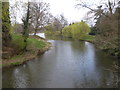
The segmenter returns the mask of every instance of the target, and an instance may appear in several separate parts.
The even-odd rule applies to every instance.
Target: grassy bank
[[[100,40],[97,41],[96,38],[98,36],[93,35],[89,35],[87,34],[81,37],[80,38],[80,34],[78,37],[74,38],[76,35],[73,37],[72,33],[68,30],[64,31],[66,32],[62,32],[62,34],[58,31],[53,31],[55,32],[51,31],[46,31],[45,34],[48,39],[61,40],[66,40],[64,39],[69,40],[70,39],[74,40],[87,41],[95,44],[97,48],[98,48],[110,55],[120,58],[120,52],[118,48],[114,48],[115,45],[114,44],[110,42],[111,43],[106,42],[108,43],[104,42],[100,44],[99,43],[98,45],[99,41]],[[112,46],[109,48],[110,45],[113,45],[113,48]],[[97,42],[98,42],[97,44],[96,42]]]
[[[46,40],[41,38],[38,36],[29,36],[29,38],[27,40],[27,50],[26,52],[22,52],[23,47],[24,49],[25,42],[24,44],[24,40],[22,36],[23,35],[12,34],[12,47],[11,45],[12,51],[8,54],[12,53],[12,56],[8,58],[6,57],[4,57],[3,61],[2,59],[2,67],[6,67],[20,65],[24,63],[29,60],[31,60],[42,54],[47,50],[48,50],[51,45],[51,44],[46,41]],[[8,55],[4,55],[6,56]]]
[[[64,36],[61,34],[59,33],[61,32],[53,32],[55,33],[49,32],[45,32],[46,38],[55,39],[53,40],[66,39],[75,39],[71,37]],[[93,43],[94,43],[95,39],[95,36],[91,35],[85,35],[85,36],[79,39],[76,40],[87,41]]]
[[[79,40],[87,41],[93,43],[95,39],[95,36],[89,35],[87,35],[83,37]]]

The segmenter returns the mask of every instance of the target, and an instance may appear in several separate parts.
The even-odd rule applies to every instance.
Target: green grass
[[[83,37],[79,40],[91,41],[94,41],[95,40],[95,36],[89,35],[87,35]]]
[[[18,62],[13,62],[15,63],[11,63],[11,65],[20,65],[22,63]]]
[[[2,64],[0,64],[0,67],[2,67]]]
[[[32,38],[28,38],[28,46],[32,44],[32,45],[36,46],[34,47],[40,49],[45,47],[46,45],[46,43],[44,41]]]
[[[24,41],[24,37],[23,39],[22,35],[12,34],[12,44],[18,49],[23,49],[25,45]]]
[[[38,39],[32,38],[28,38],[27,41],[27,45],[29,46],[26,46],[30,48],[27,49],[32,48],[37,49],[41,49],[45,47],[46,46],[46,42],[43,41]],[[12,43],[16,48],[21,50],[22,49],[23,49],[25,45],[24,41],[24,37],[23,39],[22,35],[12,34]],[[14,58],[20,57],[18,56]],[[30,47],[31,45],[33,47]]]
[[[22,57],[22,55],[16,55],[11,58],[14,60]]]

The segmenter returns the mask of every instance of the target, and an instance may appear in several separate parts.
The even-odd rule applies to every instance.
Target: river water
[[[106,70],[111,68],[111,66],[116,59],[112,57],[107,55],[103,52],[97,49],[96,49],[94,45],[88,42],[80,41],[76,41],[68,40],[70,41],[58,40],[47,40],[52,43],[52,47],[42,55],[38,58],[34,60],[29,61],[25,64],[20,66],[15,67],[4,70],[3,69],[2,78],[3,85],[2,83],[3,88],[102,88],[113,87],[112,84],[113,73],[112,72],[108,70]],[[44,37],[43,33],[42,36]]]

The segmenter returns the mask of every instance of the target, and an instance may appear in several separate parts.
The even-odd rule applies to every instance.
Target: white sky
[[[80,9],[75,8],[76,3],[77,4],[76,0],[42,0],[49,3],[50,3],[50,12],[55,16],[62,14],[65,16],[65,19],[66,17],[69,22],[81,21],[85,15],[88,10]]]
[[[43,1],[49,3],[50,3],[50,12],[51,12],[53,16],[57,16],[58,15],[63,14],[70,24],[70,22],[75,22],[80,21],[84,19],[84,17],[89,10],[84,8],[79,9],[74,7],[76,6],[74,5],[78,4],[77,0],[36,0],[38,1]],[[108,1],[106,0],[81,0],[83,1],[90,5],[92,5],[94,8],[95,6],[91,4],[97,4],[97,6],[99,2],[102,1]],[[16,0],[9,0],[14,2]],[[21,0],[24,1],[28,1],[26,0]],[[35,0],[31,0],[34,1],[35,1]]]
[[[78,22],[82,20],[84,20],[85,15],[86,15],[89,10],[90,9],[82,8],[80,9],[79,7],[79,9],[75,7],[77,3],[78,4],[80,1],[79,0],[41,0],[44,1],[48,3],[50,3],[50,12],[55,16],[62,14],[63,14],[68,21],[69,23],[74,22]],[[108,1],[106,0],[81,0],[83,1],[88,5],[93,8],[97,8],[96,7],[95,5],[99,5],[101,1],[104,2]],[[94,23],[90,23],[90,22],[87,24],[91,25]],[[40,0],[38,0],[38,1],[42,1]]]

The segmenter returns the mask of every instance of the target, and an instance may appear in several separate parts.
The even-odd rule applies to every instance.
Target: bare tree
[[[38,30],[39,29],[40,29],[48,22],[49,10],[49,4],[44,2],[31,2],[30,9],[31,14],[31,18],[30,22],[32,26],[33,26],[35,31],[34,34],[35,36]]]
[[[61,14],[60,17],[60,21],[62,25],[62,29],[63,28],[67,25],[68,25],[68,21],[67,20],[64,16],[64,15]]]
[[[60,18],[54,17],[53,26],[55,29],[53,30],[60,31],[62,30],[62,25],[59,19]]]
[[[117,8],[118,2],[120,0],[101,0],[99,4],[100,5],[91,5],[93,4],[90,5],[86,2],[82,0],[79,0],[79,2],[76,6],[76,7],[80,7],[84,8],[82,7],[89,9],[90,10],[89,14],[92,13],[94,13],[98,15],[103,15],[109,18],[111,17],[107,14],[106,13],[114,14],[112,13],[115,12],[116,6]],[[94,7],[93,9],[92,6],[97,6],[97,8]]]
[[[94,27],[95,26],[97,30],[96,38],[96,42],[95,40],[96,45],[98,45],[98,47],[104,50],[106,50],[110,53],[116,55],[120,56],[119,55],[120,51],[118,48],[119,44],[118,30],[119,20],[118,16],[119,18],[119,13],[118,13],[120,6],[119,0],[101,0],[101,3],[99,5],[98,4],[96,8],[94,7],[93,9],[89,4],[85,3],[85,0],[83,3],[83,0],[80,0],[80,3],[76,5],[79,6],[86,8],[90,10],[88,13],[89,14],[91,14],[92,12],[94,20],[96,20]],[[116,53],[118,54],[115,54]]]
[[[60,31],[62,34],[62,30],[67,24],[68,26],[68,22],[66,18],[65,20],[65,18],[62,14],[58,16],[53,18],[53,23],[52,23],[54,28],[56,28],[54,30]]]

